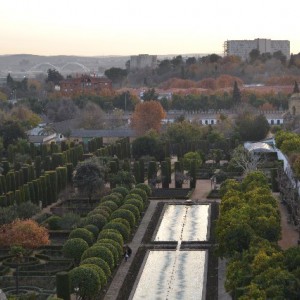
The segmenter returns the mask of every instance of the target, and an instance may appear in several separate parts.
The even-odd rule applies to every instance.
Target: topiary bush
[[[131,204],[137,207],[138,208],[140,213],[144,211],[144,206],[143,201],[135,198],[131,198],[127,199],[124,203],[125,204]]]
[[[89,216],[95,215],[97,214],[102,215],[107,219],[109,219],[111,213],[108,212],[108,210],[101,208],[95,208],[95,209],[91,211],[86,215]]]
[[[81,264],[80,266],[84,268],[90,268],[96,271],[98,275],[100,280],[100,284],[102,288],[107,284],[107,278],[104,271],[98,266],[94,264]]]
[[[60,230],[61,228],[60,221],[61,223],[61,217],[57,216],[50,216],[46,221],[45,220],[46,224],[48,224],[48,228],[51,230]]]
[[[114,245],[110,243],[107,243],[101,242],[100,241],[96,243],[95,246],[102,246],[108,248],[111,252],[113,254],[115,265],[118,263],[120,257],[118,251],[114,246]]]
[[[111,219],[120,218],[126,219],[130,224],[131,228],[133,228],[136,222],[134,214],[130,211],[126,209],[119,209],[112,213],[111,218]]]
[[[131,190],[130,191],[128,195],[133,194],[137,194],[141,196],[144,204],[147,203],[148,199],[147,193],[142,189],[140,188],[135,188]]]
[[[135,206],[131,204],[125,204],[121,206],[120,209],[123,209],[131,211],[134,215],[136,221],[139,221],[140,217],[140,213],[139,209]]]
[[[80,265],[85,264],[93,264],[98,266],[103,270],[106,275],[107,278],[111,276],[111,271],[109,266],[106,261],[105,262],[102,258],[96,257],[90,257],[81,261]]]
[[[144,183],[140,183],[136,185],[135,184],[135,188],[137,188],[141,189],[145,191],[148,197],[150,197],[152,193],[152,190],[149,185],[148,185]]]
[[[69,272],[70,276],[71,284],[71,289],[73,290],[78,287],[78,292],[76,292],[81,298],[82,299],[93,299],[98,293],[101,287],[100,280],[98,273],[94,269],[90,268],[87,268],[80,266],[73,269]]]
[[[119,207],[122,204],[123,200],[118,197],[120,196],[114,195],[110,195],[112,194],[105,196],[101,198],[100,202],[102,203],[108,201],[112,201],[118,205]]]
[[[111,251],[105,247],[97,245],[95,245],[85,250],[81,258],[83,260],[90,257],[99,257],[106,261],[108,264],[111,270],[114,268],[115,264],[113,255]]]
[[[97,226],[97,227],[100,231],[107,222],[107,219],[102,215],[98,214],[94,215],[92,215],[85,218],[85,225],[91,224]]]
[[[131,228],[129,223],[126,219],[120,218],[115,218],[117,219],[113,219],[108,223],[121,223],[126,226],[126,227],[130,232],[131,230]]]
[[[107,200],[107,201],[100,203],[97,208],[105,209],[109,209],[110,210],[110,214],[111,213],[117,209],[118,209],[119,205],[117,205],[114,201],[110,200]]]
[[[90,224],[86,225],[83,227],[88,230],[93,234],[94,238],[94,240],[97,239],[99,232],[99,230],[97,226]]]
[[[119,243],[114,240],[106,238],[102,238],[104,239],[99,239],[97,242],[97,244],[106,243],[112,244],[116,249],[118,251],[119,257],[122,257],[123,255],[123,248]]]
[[[68,258],[73,259],[76,265],[79,263],[82,255],[88,248],[89,247],[87,242],[84,240],[80,238],[73,238],[75,239],[70,239],[66,241],[63,247],[63,253],[64,257]]]
[[[124,224],[115,222],[116,223],[110,222],[103,227],[103,229],[113,229],[119,232],[122,236],[124,241],[128,241],[130,235],[130,231]]]
[[[98,238],[98,240],[106,238],[111,239],[117,242],[123,247],[124,241],[123,237],[122,236],[119,232],[119,231],[112,229],[104,229],[99,233]]]
[[[116,187],[112,189],[111,192],[114,193],[118,193],[122,194],[123,198],[127,196],[126,195],[130,192],[129,191],[127,188],[123,187]]]
[[[68,239],[79,238],[80,238],[86,241],[90,247],[93,244],[94,240],[94,238],[93,233],[92,233],[88,230],[84,228],[77,228],[73,230],[72,230],[69,235]]]

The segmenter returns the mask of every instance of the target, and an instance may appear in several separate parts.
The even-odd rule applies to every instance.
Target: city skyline
[[[282,7],[269,0],[263,1],[253,0],[250,5],[241,6],[241,2],[237,0],[202,2],[195,0],[187,0],[183,2],[166,0],[162,1],[154,0],[150,2],[133,0],[122,1],[118,0],[109,3],[92,0],[86,3],[76,0],[54,0],[46,3],[35,0],[14,0],[1,4],[0,17],[0,38],[1,42],[0,55],[11,54],[60,55],[96,56],[109,55],[135,55],[143,53],[160,55],[198,53],[223,53],[223,43],[227,40],[251,40],[257,38],[265,38],[275,40],[290,40],[291,52],[295,54],[300,53],[300,37],[297,33],[297,5],[292,1],[286,1],[284,6],[288,8],[288,14],[284,14]]]

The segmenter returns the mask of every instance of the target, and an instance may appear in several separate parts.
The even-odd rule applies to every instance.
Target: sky
[[[0,5],[0,55],[7,54],[66,55],[96,56],[109,55],[157,54],[157,55],[211,53],[222,54],[224,41],[229,40],[264,38],[275,40],[290,40],[291,52],[295,54],[300,53],[299,14],[300,4],[299,0],[287,0],[283,2],[279,2],[272,0],[254,0],[250,1],[236,0],[215,0],[211,1],[197,0],[88,0],[53,0],[49,1],[37,0],[5,0]]]

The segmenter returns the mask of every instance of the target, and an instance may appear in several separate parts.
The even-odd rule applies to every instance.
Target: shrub
[[[140,218],[140,213],[139,209],[135,206],[131,204],[125,204],[121,206],[120,209],[125,209],[131,211],[134,215],[136,221],[138,221]]]
[[[107,200],[107,201],[100,203],[100,205],[96,208],[101,208],[105,209],[108,208],[110,209],[110,213],[114,211],[119,207],[115,202],[111,200]]]
[[[36,205],[30,202],[24,202],[17,206],[17,213],[19,218],[22,219],[26,219],[30,218],[34,215],[41,211],[41,209]]]
[[[89,216],[85,219],[85,223],[86,225],[91,224],[97,226],[100,231],[107,222],[107,220],[103,215],[97,214],[95,215]]]
[[[133,228],[135,224],[135,218],[134,214],[130,211],[126,209],[119,209],[112,213],[111,218],[111,219],[120,218],[126,219],[130,224],[131,228]]]
[[[130,200],[130,198],[126,200],[124,204],[131,204],[135,206],[139,209],[140,213],[144,211],[144,205],[142,201],[143,200],[135,199],[136,198],[131,198]]]
[[[90,268],[85,268],[80,266],[75,268],[69,272],[71,281],[71,287],[73,290],[78,287],[78,295],[83,299],[88,299],[92,298],[96,296],[101,286],[100,283],[100,279],[98,274],[95,270]]]
[[[116,223],[110,222],[103,227],[103,229],[113,229],[118,231],[122,236],[125,242],[126,241],[127,241],[129,237],[130,233],[130,232],[126,226],[124,224],[115,222]]]
[[[61,217],[57,216],[52,216],[48,218],[45,222],[47,223],[50,230],[60,230],[61,228],[61,224],[60,226],[61,221]]]
[[[113,255],[111,251],[105,247],[97,245],[95,245],[85,250],[81,258],[83,260],[90,257],[99,257],[106,261],[108,264],[111,270],[113,269],[115,264]]]
[[[94,238],[93,234],[88,230],[84,228],[78,228],[73,230],[72,230],[68,238],[68,239],[79,238],[80,238],[86,241],[90,247],[93,244]]]
[[[104,239],[99,239],[97,242],[97,244],[106,243],[112,244],[116,249],[118,251],[119,257],[122,257],[123,253],[123,248],[119,243],[114,240],[106,238],[102,238]]]
[[[109,222],[112,223],[121,223],[126,226],[126,227],[130,232],[131,228],[129,223],[126,219],[120,218],[115,218],[117,219],[113,219]]]
[[[121,205],[123,200],[122,200],[116,195],[110,195],[112,194],[105,196],[101,198],[100,202],[102,203],[108,201],[112,201],[118,205],[119,206]]]
[[[87,242],[84,240],[80,238],[73,238],[75,239],[70,239],[66,241],[63,247],[63,253],[64,257],[74,259],[75,264],[76,264],[77,266],[80,261],[82,255],[88,248],[89,247]]]
[[[111,276],[111,271],[109,266],[106,261],[105,262],[102,258],[96,257],[90,257],[81,261],[80,265],[85,264],[93,264],[98,266],[103,270],[107,277]]]
[[[117,261],[118,263],[120,257],[118,251],[114,246],[113,244],[101,242],[99,241],[94,245],[97,246],[101,246],[105,247],[109,249],[113,255],[115,264],[117,264]]]
[[[147,193],[142,189],[140,188],[135,188],[131,190],[129,194],[129,195],[132,194],[137,194],[141,196],[144,203],[146,203],[148,199]]]
[[[111,213],[107,212],[109,211],[104,209],[98,208],[95,209],[91,211],[87,214],[88,217],[93,215],[97,215],[97,214],[101,215],[107,219],[109,219]]]
[[[141,189],[145,191],[148,197],[151,196],[152,192],[152,191],[149,185],[148,185],[144,183],[140,183],[136,185],[135,188],[137,188]]]
[[[81,220],[80,216],[72,212],[68,212],[70,213],[67,213],[61,217],[60,224],[61,229],[65,230],[69,230],[75,228],[80,224]]]
[[[86,225],[83,227],[88,230],[93,234],[95,240],[96,239],[97,239],[99,232],[99,230],[97,226],[90,224]]]
[[[68,272],[58,272],[56,275],[56,291],[57,297],[62,298],[60,299],[68,300],[70,299],[71,285],[70,277]]]
[[[118,193],[122,194],[123,197],[127,197],[126,196],[129,192],[129,190],[127,188],[123,187],[116,187],[112,189],[111,192],[114,193]]]
[[[143,200],[143,199],[140,195],[133,193],[129,194],[125,197],[125,202],[129,199],[135,199],[139,200],[143,203],[144,203]]]
[[[81,264],[80,266],[84,268],[90,268],[96,271],[99,277],[100,281],[101,287],[104,287],[107,283],[107,278],[104,271],[98,266],[94,264]]]
[[[16,207],[12,206],[7,206],[9,207],[0,207],[0,225],[6,224],[10,223],[18,217]]]
[[[122,236],[117,230],[109,229],[105,229],[101,231],[98,236],[98,240],[106,238],[109,239],[111,239],[117,242],[123,247],[124,241]]]
[[[121,204],[122,204],[124,200],[124,197],[121,193],[113,192],[109,195],[113,196],[117,196],[119,199]]]

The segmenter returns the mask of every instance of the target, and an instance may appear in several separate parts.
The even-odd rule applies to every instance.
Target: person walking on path
[[[125,247],[124,256],[126,263],[127,261],[130,257],[132,253],[132,249],[127,245]]]

